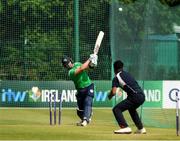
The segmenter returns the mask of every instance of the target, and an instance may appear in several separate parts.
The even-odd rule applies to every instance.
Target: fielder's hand
[[[111,100],[113,96],[114,95],[109,94],[108,97],[109,100]]]

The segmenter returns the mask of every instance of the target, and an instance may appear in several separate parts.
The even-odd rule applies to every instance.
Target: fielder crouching
[[[87,69],[96,67],[97,65],[98,56],[94,54],[91,54],[89,59],[84,63],[76,62],[74,63],[71,58],[66,56],[62,58],[62,63],[64,67],[68,69],[68,75],[73,82],[77,91],[77,96],[76,94],[77,101],[78,110],[77,108],[77,114],[80,119],[80,122],[77,123],[77,126],[85,126],[90,123],[91,119],[92,111],[92,106],[94,95],[94,85],[90,79],[87,73]]]
[[[112,81],[112,88],[110,93],[108,96],[109,100],[110,99],[116,94],[117,88],[121,87],[127,94],[127,98],[122,101],[116,105],[113,109],[113,113],[120,127],[120,129],[114,131],[115,134],[129,134],[133,131],[132,130],[128,125],[123,115],[123,112],[127,110],[128,110],[131,117],[137,128],[137,130],[133,133],[138,134],[146,134],[146,130],[143,126],[141,119],[140,120],[137,110],[138,106],[139,107],[143,104],[145,100],[145,96],[143,91],[134,78],[127,72],[123,70],[123,62],[120,60],[116,60],[113,65],[114,69],[115,76]]]

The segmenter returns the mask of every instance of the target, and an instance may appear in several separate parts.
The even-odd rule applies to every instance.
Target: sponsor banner
[[[54,103],[54,94],[56,99],[55,100],[56,102],[60,102],[60,95],[64,107],[75,107],[77,102],[76,98],[76,94],[77,92],[72,81],[41,81],[43,82],[37,81],[1,81],[0,90],[0,106],[3,107],[48,107],[50,99],[50,93],[52,96],[52,100]],[[109,81],[95,81],[96,89],[93,106],[97,107],[112,107],[112,101],[107,100],[108,90],[112,87],[110,87],[111,82]]]
[[[48,107],[49,103],[49,94],[56,95],[55,101],[58,102],[60,101],[60,93],[63,103],[63,107],[76,107],[76,95],[77,91],[75,90],[74,85],[72,81],[0,81],[0,106],[3,107]],[[145,81],[143,82],[139,81],[139,83],[144,90],[145,95],[146,99],[145,104],[144,102],[143,107],[160,108],[175,108],[175,93],[179,93],[180,84],[179,81]],[[109,91],[111,88],[111,81],[94,81],[96,88],[96,92],[94,98],[93,107],[111,107],[126,98],[126,94],[119,88],[116,95],[111,101],[107,98]],[[52,96],[52,101],[54,100]]]
[[[144,92],[146,100],[144,104],[143,103],[143,107],[149,107],[158,108],[162,108],[162,101],[163,97],[162,88],[162,81],[146,81],[142,82],[139,82],[140,86],[144,89]]]
[[[176,94],[177,94],[179,98],[180,96],[180,81],[163,81],[163,108],[168,108],[166,109],[172,108],[176,108]]]
[[[112,107],[113,103],[113,100],[108,100],[108,94],[110,91],[112,83],[111,81],[94,81],[95,86],[95,90],[96,92],[94,98],[93,106],[98,107]]]
[[[66,107],[70,102],[71,106],[75,106],[76,104],[76,96],[75,98],[76,91],[72,82],[64,81],[41,81],[43,82],[35,81],[1,81],[0,90],[0,106],[5,107],[47,107],[49,104],[49,97],[51,93],[52,95],[52,101],[54,101],[54,99],[53,95],[56,95],[56,102],[60,102],[60,93],[62,100]]]

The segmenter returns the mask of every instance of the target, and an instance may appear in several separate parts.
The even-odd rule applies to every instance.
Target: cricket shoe
[[[117,134],[131,134],[132,132],[131,128],[129,127],[125,127],[127,128],[122,128],[118,130],[115,130],[114,133]]]
[[[77,123],[75,124],[78,126],[86,126],[88,124],[87,120],[83,120]]]
[[[81,126],[87,126],[88,123],[87,120],[83,120],[81,124]]]
[[[138,130],[133,133],[135,134],[146,134],[146,129],[144,128],[140,129],[138,129]]]

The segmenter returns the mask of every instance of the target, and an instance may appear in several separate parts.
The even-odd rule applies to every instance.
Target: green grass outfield
[[[49,126],[49,113],[48,109],[8,109],[0,108],[0,140],[180,140],[180,136],[176,136],[176,130],[172,128],[160,128],[146,127],[147,131],[147,134],[139,135],[135,134],[123,135],[118,134],[114,134],[112,131],[118,129],[118,126],[114,120],[114,118],[111,109],[94,109],[93,112],[94,113],[92,122],[89,126],[85,127],[77,127],[75,123],[78,121],[78,116],[77,118],[75,109],[63,109],[62,114],[62,125]],[[132,123],[131,119],[128,119],[130,125],[134,132],[136,129]],[[127,113],[125,113],[128,118]],[[175,118],[175,115],[172,117]]]

